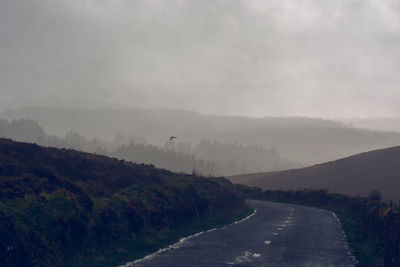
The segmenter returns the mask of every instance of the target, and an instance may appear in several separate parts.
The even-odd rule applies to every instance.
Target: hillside
[[[213,142],[204,140],[194,145],[190,143],[178,142],[165,142],[164,146],[158,146],[146,144],[145,140],[124,135],[120,135],[112,142],[107,142],[94,138],[87,138],[76,132],[69,131],[63,136],[48,135],[39,124],[30,119],[20,119],[8,121],[0,118],[0,137],[11,139],[15,141],[23,142],[36,143],[43,146],[51,147],[72,149],[90,153],[105,155],[138,163],[142,163],[151,164],[157,167],[177,172],[191,173],[194,171],[199,174],[217,176],[235,175],[248,172],[271,171],[275,171],[298,167],[302,166],[281,158],[278,152],[274,149],[268,149],[258,146],[245,146],[235,143],[222,143],[214,141]]]
[[[203,140],[207,140],[232,143],[236,142],[243,145],[256,145],[268,149],[275,148],[281,157],[287,160],[301,163],[303,166],[333,160],[354,154],[382,148],[394,146],[400,143],[400,133],[374,131],[355,128],[340,122],[319,119],[298,117],[273,117],[257,118],[210,115],[205,115],[189,111],[178,110],[136,109],[79,109],[42,107],[40,108],[26,108],[18,110],[4,112],[1,116],[5,118],[31,118],[40,124],[48,134],[62,135],[69,131],[76,131],[89,138],[96,137],[102,139],[112,140],[117,133],[144,137],[148,143],[161,145],[165,143],[171,135],[178,137],[178,141],[183,142],[197,143]]]
[[[285,190],[292,189],[294,190],[306,188],[319,189],[327,189],[332,192],[354,195],[360,194],[366,196],[371,190],[376,189],[380,191],[384,199],[389,200],[400,200],[400,147],[393,147],[385,149],[377,150],[359,154],[338,160],[303,168],[276,172],[247,174],[243,175],[233,176],[228,178],[231,182],[254,186],[258,186],[268,190],[281,189]]]
[[[0,266],[114,266],[139,257],[184,235],[227,222],[244,215],[248,211],[238,190],[228,180],[221,178],[204,178],[193,175],[181,175],[169,171],[157,169],[150,165],[137,164],[102,156],[71,150],[41,147],[35,144],[19,143],[0,138],[0,249]]]
[[[377,118],[346,118],[338,119],[338,120],[350,125],[360,128],[373,130],[378,131],[396,132],[400,132],[400,117],[379,117]]]

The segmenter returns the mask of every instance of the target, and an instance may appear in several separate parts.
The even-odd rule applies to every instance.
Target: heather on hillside
[[[205,178],[193,175],[184,175],[158,169],[150,165],[138,164],[97,155],[64,149],[46,148],[31,144],[18,143],[5,139],[0,139],[0,248],[0,266],[60,266],[83,265],[109,266],[125,262],[141,256],[185,234],[229,221],[248,212],[240,193],[230,182],[222,178]]]

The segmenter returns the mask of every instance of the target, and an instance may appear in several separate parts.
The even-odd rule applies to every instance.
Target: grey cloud
[[[209,0],[201,1],[187,0],[156,1],[66,0],[19,1],[0,0],[0,104],[12,106],[33,105],[111,106],[126,107],[140,106],[194,109],[208,113],[247,115],[252,116],[281,115],[336,116],[391,116],[400,115],[397,71],[400,67],[400,17],[398,1],[349,0],[247,1]]]

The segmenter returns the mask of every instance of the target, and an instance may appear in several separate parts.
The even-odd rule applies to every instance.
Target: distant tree
[[[370,201],[380,201],[382,197],[381,192],[376,189],[374,189],[370,191],[368,195]]]

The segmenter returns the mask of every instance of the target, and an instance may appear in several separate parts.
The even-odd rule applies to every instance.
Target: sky
[[[400,116],[400,0],[145,0],[0,0],[0,110],[28,106],[54,106],[108,108],[173,108],[194,110],[202,113],[261,117],[266,116],[357,117]]]

